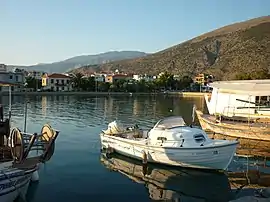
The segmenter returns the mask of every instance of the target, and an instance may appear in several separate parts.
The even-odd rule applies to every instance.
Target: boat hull
[[[196,109],[196,113],[201,126],[203,130],[207,131],[211,131],[215,133],[224,135],[232,137],[249,139],[256,140],[270,141],[270,129],[268,132],[268,129],[263,127],[252,127],[252,126],[236,124],[237,122],[228,121],[224,121],[220,123],[216,123],[215,121],[211,119],[206,117],[201,111],[197,110]]]
[[[145,161],[145,154],[147,159],[147,162],[154,163],[164,164],[172,166],[176,166],[194,168],[204,169],[221,170],[226,170],[232,159],[236,151],[237,146],[238,142],[233,142],[229,144],[225,145],[220,145],[216,147],[187,148],[183,147],[169,147],[155,146],[147,145],[147,139],[140,141],[126,139],[119,137],[102,134],[100,134],[102,148],[111,148],[114,152],[140,160]]]
[[[0,179],[0,201],[3,202],[11,202],[13,201],[19,196],[25,197],[33,174],[35,172],[37,172],[37,168],[33,168],[26,171],[19,170],[15,169],[14,171],[6,171],[6,175]]]

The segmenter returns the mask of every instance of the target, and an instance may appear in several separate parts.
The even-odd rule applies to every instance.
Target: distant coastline
[[[26,95],[24,94],[36,96],[49,95],[64,95],[68,96],[77,95],[84,95],[103,96],[108,96],[112,95],[121,96],[138,96],[161,95],[177,95],[181,97],[202,97],[207,93],[197,92],[168,92],[162,93],[164,92],[154,93],[149,93],[137,92],[133,93],[125,92],[89,92],[84,91],[80,92],[12,92],[12,95]],[[5,96],[9,94],[8,92],[2,92],[1,91],[0,96]]]

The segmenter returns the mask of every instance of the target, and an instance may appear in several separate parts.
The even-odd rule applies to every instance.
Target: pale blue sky
[[[95,54],[112,50],[138,50],[146,52],[155,52],[169,47],[204,33],[220,27],[237,21],[241,21],[260,16],[270,15],[270,0],[163,0],[0,0],[0,6],[1,10],[0,15],[1,34],[0,41],[0,63],[24,65],[59,61],[74,56],[84,54]]]

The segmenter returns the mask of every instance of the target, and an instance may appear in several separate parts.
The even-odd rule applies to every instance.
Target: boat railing
[[[32,149],[30,150],[39,150],[39,148],[40,146],[42,150],[43,148],[43,146],[48,144],[48,142],[47,141],[43,141],[42,138],[46,133],[47,132],[41,133],[40,134],[34,133],[35,134],[25,132],[21,132],[26,148],[27,147],[29,143],[30,143],[33,136],[36,136],[36,138],[32,146]],[[59,131],[61,130],[52,129],[57,133],[61,132]]]
[[[226,113],[228,117],[230,114],[234,115],[235,113],[236,107],[234,106],[227,106],[223,108],[223,112],[224,116]]]
[[[30,139],[33,135],[33,133],[21,132],[21,133],[25,139],[25,140]],[[41,133],[36,135],[37,139],[39,137],[41,137],[45,134],[47,133]],[[59,133],[60,131],[61,130],[53,129],[55,132]]]

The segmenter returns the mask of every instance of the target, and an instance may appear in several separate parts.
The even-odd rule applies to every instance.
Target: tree
[[[106,82],[98,82],[98,89],[103,92],[108,92],[110,88],[110,83]]]
[[[166,72],[161,75],[157,80],[157,82],[156,82],[159,87],[163,87],[167,89],[170,88],[172,88],[175,82],[173,75],[174,74],[171,74],[166,71]]]
[[[26,87],[29,88],[33,88],[36,92],[36,90],[41,88],[42,84],[42,83],[41,79],[37,79],[33,77],[27,77],[25,78],[26,80]]]
[[[193,82],[193,79],[189,76],[183,76],[180,80],[179,85],[181,89],[184,89],[190,87],[190,86]]]
[[[71,79],[72,84],[75,89],[79,90],[81,88],[83,81],[83,74],[81,73],[77,73],[73,75]]]

